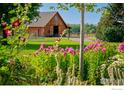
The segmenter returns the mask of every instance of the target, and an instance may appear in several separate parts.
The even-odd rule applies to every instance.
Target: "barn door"
[[[59,31],[58,26],[54,26],[53,31],[53,35],[54,37],[58,37],[59,35]]]

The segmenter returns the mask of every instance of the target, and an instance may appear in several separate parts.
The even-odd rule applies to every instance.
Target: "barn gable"
[[[65,25],[66,27],[67,25],[66,24],[58,12],[40,12],[38,20],[36,22],[34,21],[28,26],[31,27],[45,27],[52,19],[54,17],[57,15],[58,15]]]

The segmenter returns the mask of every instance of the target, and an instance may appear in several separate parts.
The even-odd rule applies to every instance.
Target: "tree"
[[[118,31],[121,31],[121,35],[122,33],[120,40],[121,42],[123,38],[123,34],[124,32],[122,28],[124,27],[123,23],[124,19],[124,4],[120,3],[121,4],[117,4],[111,3],[113,4],[108,4],[108,6],[106,6],[104,12],[103,10],[103,14],[101,18],[99,23],[98,24],[96,31],[96,34],[97,38],[101,39],[102,40],[113,41],[111,42],[115,41],[113,42],[117,41],[118,42],[119,38],[118,40],[118,35],[120,36],[118,33]],[[114,35],[113,37],[116,37],[112,39],[112,37],[111,38],[108,36],[113,35]],[[110,30],[112,31],[107,31]],[[110,39],[112,40],[109,40]]]
[[[75,8],[79,10],[77,11],[79,11],[81,16],[80,17],[80,21],[81,19],[80,24],[80,58],[79,62],[80,60],[79,64],[79,68],[81,80],[83,80],[84,75],[83,71],[84,73],[84,66],[83,59],[84,61],[83,57],[84,51],[83,53],[84,43],[84,14],[85,10],[88,11],[93,12],[94,11],[94,7],[97,6],[95,4],[91,4],[77,3],[69,3],[67,4],[58,4],[57,8],[60,9],[68,10],[70,7],[75,7]],[[52,6],[51,8],[53,8]]]
[[[70,33],[80,33],[80,24],[70,24],[71,29],[70,27]]]
[[[85,24],[85,28],[84,26],[85,30],[85,33],[91,34],[89,33],[95,33],[96,31],[96,26],[93,24]]]
[[[84,55],[84,50],[83,52],[84,46],[84,16],[85,8],[84,4],[80,4],[80,15],[81,13],[80,17],[81,15],[80,22],[80,53],[79,60],[80,58],[79,62],[80,60],[79,67],[81,78],[83,81],[84,73],[83,75],[84,71],[84,61],[83,63],[84,58],[83,53]]]

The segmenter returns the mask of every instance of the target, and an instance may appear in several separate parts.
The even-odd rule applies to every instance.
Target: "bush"
[[[122,28],[120,27],[107,27],[104,32],[104,38],[106,41],[113,42],[122,42],[124,38],[124,32]]]
[[[85,47],[84,62],[84,67],[85,71],[84,69],[85,73],[84,71],[85,77],[84,76],[85,80],[88,80],[88,83],[91,84],[96,85],[97,83],[97,85],[101,84],[100,79],[101,79],[100,72],[100,66],[105,63],[107,63],[104,61],[108,60],[109,57],[114,55],[118,52],[116,50],[117,44],[113,44],[107,43],[98,42],[96,43],[91,44],[86,47]]]

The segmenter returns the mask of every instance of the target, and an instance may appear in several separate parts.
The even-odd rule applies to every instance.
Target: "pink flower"
[[[124,44],[119,44],[118,50],[122,52],[124,52]]]
[[[76,55],[76,51],[73,51],[72,54],[75,55]]]
[[[64,48],[61,48],[60,51],[63,52],[64,52]]]
[[[64,50],[67,52],[68,52],[69,48],[68,47]]]
[[[50,49],[46,48],[44,48],[45,53],[46,52],[50,52]]]
[[[85,52],[92,49],[93,50],[97,51],[101,49],[102,45],[103,44],[96,42],[98,43],[90,44],[84,48],[84,52]]]
[[[74,49],[73,48],[69,48],[68,51],[70,53],[74,51]]]
[[[62,52],[64,53],[64,57],[66,57],[66,53],[67,55],[66,51]]]
[[[104,53],[106,53],[106,48],[102,48],[101,52],[102,51]]]
[[[76,51],[72,48],[68,48],[68,51],[66,52],[73,54],[71,55],[76,55]]]
[[[45,44],[41,44],[39,49],[44,49],[45,48]]]
[[[98,44],[97,42],[96,47],[101,47],[103,45],[99,43]]]
[[[89,49],[92,49],[94,45],[95,44],[91,44],[87,46]]]

